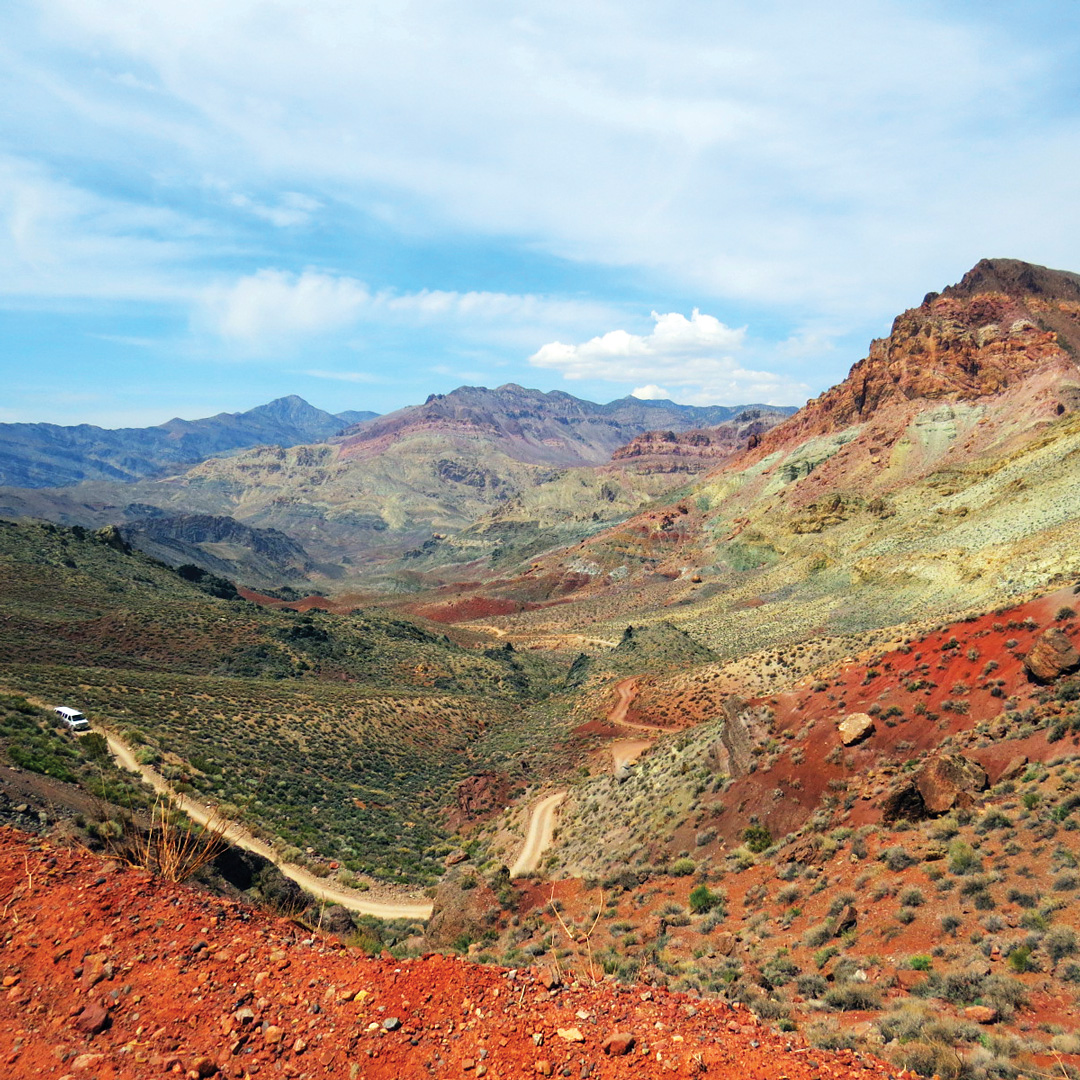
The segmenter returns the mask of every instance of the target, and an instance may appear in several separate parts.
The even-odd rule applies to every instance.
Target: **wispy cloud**
[[[374,384],[385,382],[383,378],[373,373],[364,371],[332,371],[320,369],[309,369],[302,372],[304,375],[315,378],[353,383]]]
[[[479,337],[504,335],[514,340],[526,329],[534,336],[556,325],[581,325],[612,313],[605,305],[532,295],[473,291],[421,290],[412,292],[374,291],[357,279],[308,268],[299,274],[275,269],[266,269],[211,288],[203,294],[197,316],[200,327],[253,352],[273,351],[298,339],[316,337],[369,324],[393,324],[416,327],[447,326]]]
[[[1072,254],[1059,218],[1077,221],[1055,185],[1017,201],[1017,189],[1045,186],[1026,166],[1056,141],[1068,167],[1080,165],[1063,78],[1075,67],[1077,14],[1058,11],[1059,33],[1043,33],[1035,17],[1022,26],[991,8],[963,11],[881,0],[869,4],[846,0],[824,7],[683,5],[663,15],[643,0],[594,9],[564,4],[528,5],[512,18],[483,4],[451,9],[434,3],[353,5],[324,0],[298,5],[190,0],[181,6],[160,0],[41,0],[49,31],[70,50],[95,53],[159,91],[127,103],[84,81],[78,86],[100,124],[122,125],[125,108],[142,118],[167,100],[185,123],[190,154],[230,165],[234,176],[275,176],[301,190],[344,190],[355,204],[411,227],[504,233],[570,259],[649,270],[706,295],[852,312],[876,307],[897,284],[957,272],[988,250],[1052,259]],[[289,209],[256,201],[274,225],[291,218]]]

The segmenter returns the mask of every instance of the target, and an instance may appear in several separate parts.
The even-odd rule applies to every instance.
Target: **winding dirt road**
[[[637,695],[637,679],[632,677],[620,681],[616,686],[617,701],[615,705],[607,715],[609,722],[637,730],[660,733],[669,733],[670,729],[655,725],[628,721],[626,717],[630,704]]]
[[[542,854],[552,843],[555,820],[555,812],[568,793],[564,791],[552,794],[539,802],[533,810],[526,839],[518,858],[510,870],[510,877],[514,878],[533,872],[538,868]]]
[[[367,899],[363,894],[345,887],[332,885],[301,867],[282,861],[270,846],[234,822],[223,829],[223,837],[231,843],[268,859],[284,874],[313,896],[361,914],[384,919],[407,919],[426,920],[431,916],[433,905],[425,901],[391,899],[382,901]],[[172,800],[189,818],[203,826],[210,825],[220,828],[224,824],[213,809],[172,790],[162,776],[152,768],[137,762],[129,747],[113,734],[101,728],[94,728],[106,738],[109,747],[120,766],[136,773],[158,793]]]

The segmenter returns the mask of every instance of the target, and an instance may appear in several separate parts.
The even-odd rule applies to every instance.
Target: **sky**
[[[0,15],[0,421],[135,426],[242,410],[293,392],[324,409],[390,411],[462,385],[520,384],[606,402],[632,393],[693,404],[798,404],[841,380],[898,313],[959,278],[982,257],[1010,257],[1080,272],[1080,1],[796,2],[481,0],[5,0]]]

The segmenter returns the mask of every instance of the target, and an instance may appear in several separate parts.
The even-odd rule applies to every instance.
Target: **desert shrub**
[[[835,1025],[821,1022],[817,1022],[807,1026],[804,1033],[808,1043],[814,1047],[827,1050],[856,1049],[859,1042],[853,1033],[839,1029]]]
[[[908,965],[910,969],[920,971],[930,971],[932,968],[932,960],[930,956],[923,954],[918,954],[909,958]]]
[[[797,902],[800,898],[800,888],[796,885],[790,885],[778,891],[776,899],[779,904],[786,907]]]
[[[742,834],[742,840],[748,850],[755,854],[759,854],[767,850],[772,845],[772,837],[769,830],[759,825],[753,825],[746,828]]]
[[[1013,888],[1008,891],[1008,900],[1026,909],[1034,908],[1039,903],[1039,895],[1036,893],[1028,893],[1016,888]]]
[[[760,1019],[768,1021],[776,1021],[788,1016],[788,1006],[783,1002],[764,996],[755,996],[747,1004],[750,1010]]]
[[[832,936],[833,929],[831,922],[822,922],[806,930],[803,936],[803,943],[809,948],[816,948],[825,944]]]
[[[921,906],[925,901],[924,894],[916,887],[911,887],[904,890],[900,893],[899,899],[902,905],[913,908]]]
[[[675,876],[688,876],[694,873],[696,869],[696,864],[693,859],[686,857],[682,857],[675,860],[669,867],[670,873]]]
[[[954,914],[950,914],[941,917],[940,924],[943,933],[955,935],[955,933],[962,925],[962,919],[958,916]]]
[[[800,974],[799,967],[784,950],[779,950],[776,955],[763,965],[762,973],[772,986],[779,986],[784,985]]]
[[[796,988],[801,996],[808,999],[817,999],[822,997],[828,989],[828,983],[824,977],[816,973],[807,973],[796,977]]]
[[[820,970],[827,964],[829,960],[838,955],[839,951],[838,947],[830,945],[820,949],[814,954],[814,961],[816,966]]]
[[[1007,958],[1010,968],[1017,973],[1023,973],[1032,970],[1035,966],[1032,957],[1032,951],[1027,945],[1020,945],[1009,953]]]
[[[977,872],[981,867],[981,859],[967,843],[959,839],[955,839],[950,843],[948,854],[949,868],[952,873],[958,875],[964,875]]]
[[[915,864],[917,861],[903,846],[895,845],[886,849],[881,853],[880,857],[890,871],[899,872]]]
[[[1054,962],[1075,954],[1078,948],[1077,935],[1070,927],[1058,926],[1048,932],[1042,942],[1042,946]]]
[[[832,987],[826,992],[824,1000],[830,1007],[839,1011],[850,1011],[876,1009],[881,1007],[881,997],[879,992],[873,987],[861,982],[848,982]]]

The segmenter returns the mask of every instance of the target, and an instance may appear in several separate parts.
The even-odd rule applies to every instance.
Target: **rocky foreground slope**
[[[167,1074],[189,1077],[337,1076],[354,1078],[567,1076],[592,1078],[692,1076],[802,1080],[823,1076],[853,1080],[899,1073],[867,1055],[810,1049],[795,1036],[772,1033],[742,1007],[608,984],[563,986],[528,971],[509,971],[434,955],[411,961],[370,958],[290,922],[162,882],[146,874],[3,829],[0,834],[1,923],[0,1057],[6,1077],[137,1078]]]

